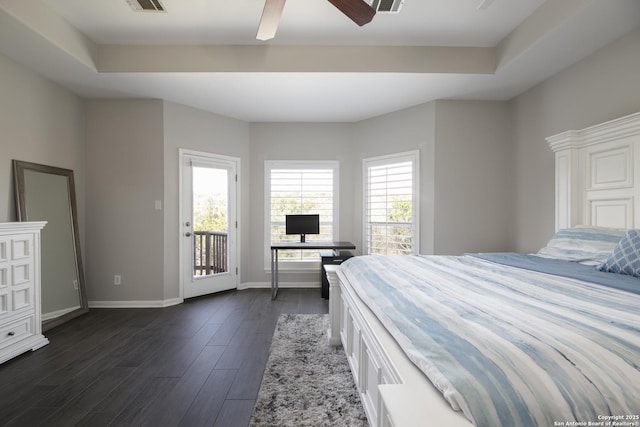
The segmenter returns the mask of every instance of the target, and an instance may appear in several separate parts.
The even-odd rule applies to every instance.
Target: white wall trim
[[[263,189],[264,199],[264,204],[263,208],[264,216],[263,220],[264,242],[263,257],[264,269],[270,272],[271,268],[271,253],[270,249],[271,241],[271,173],[272,169],[303,169],[307,170],[318,169],[329,169],[333,170],[333,241],[339,241],[340,221],[340,169],[341,165],[339,160],[265,160],[263,169],[264,177]],[[287,264],[295,266],[295,262],[291,263],[280,261],[281,268]]]
[[[233,269],[236,269],[235,280],[235,287],[238,287],[240,280],[240,273],[242,270],[242,250],[241,245],[243,224],[240,217],[242,211],[241,200],[242,197],[241,192],[242,185],[241,178],[241,159],[237,157],[193,150],[182,148],[178,148],[178,173],[179,209],[178,246],[179,260],[178,264],[179,274],[179,299],[184,299],[185,280],[184,269],[185,268],[182,251],[182,224],[184,224],[184,216],[182,200],[183,182],[183,174],[184,162],[188,157],[195,158],[199,158],[213,162],[220,162],[235,169],[235,219],[231,218],[228,220],[233,221],[237,224],[235,230],[236,235],[235,260],[235,266],[229,266]]]
[[[279,282],[278,288],[321,288],[320,282]],[[271,282],[244,282],[239,285],[237,289],[239,290],[254,289],[263,289],[271,287]]]
[[[394,153],[362,159],[361,163],[362,183],[362,250],[365,255],[369,253],[367,230],[367,222],[368,182],[368,171],[369,167],[380,166],[384,166],[400,162],[407,161],[412,163],[412,175],[413,198],[412,202],[413,244],[413,255],[418,254],[421,246],[420,239],[420,218],[420,150],[405,151],[407,152]]]
[[[181,298],[171,298],[173,299],[150,301],[143,300],[141,301],[89,301],[88,304],[90,308],[162,308],[180,304],[185,301]]]

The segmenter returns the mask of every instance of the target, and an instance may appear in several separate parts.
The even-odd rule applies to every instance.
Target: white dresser
[[[18,355],[30,350],[35,350],[49,343],[47,338],[42,335],[41,316],[41,282],[40,233],[46,222],[24,222],[0,223],[0,364]]]

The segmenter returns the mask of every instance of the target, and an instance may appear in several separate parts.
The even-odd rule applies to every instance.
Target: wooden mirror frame
[[[70,204],[69,208],[71,225],[73,254],[75,260],[76,276],[79,298],[79,308],[65,313],[59,316],[42,322],[42,329],[47,330],[66,322],[89,311],[87,299],[80,245],[74,178],[73,170],[66,169],[17,160],[13,160],[14,187],[15,191],[16,213],[18,221],[24,221],[47,220],[47,218],[30,218],[27,205],[25,171],[32,171],[66,177],[69,200]],[[43,268],[42,287],[46,286],[46,272]],[[43,253],[43,257],[47,255]]]

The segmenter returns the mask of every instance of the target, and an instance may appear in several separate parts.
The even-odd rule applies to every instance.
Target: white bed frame
[[[330,323],[328,334],[330,345],[343,345],[370,425],[374,427],[457,426],[471,426],[470,422],[459,412],[454,411],[426,377],[405,355],[392,337],[354,291],[338,266],[326,266],[330,289],[329,313]],[[628,229],[640,224],[640,167],[640,112],[578,131],[567,131],[546,139],[555,154],[556,230],[580,224]]]

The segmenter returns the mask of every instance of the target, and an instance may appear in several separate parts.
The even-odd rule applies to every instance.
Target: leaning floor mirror
[[[17,160],[13,160],[13,166],[17,217],[19,221],[48,221],[41,234],[42,310],[43,330],[49,329],[87,312],[88,308],[81,255],[80,251],[74,178],[72,170],[43,165]]]

